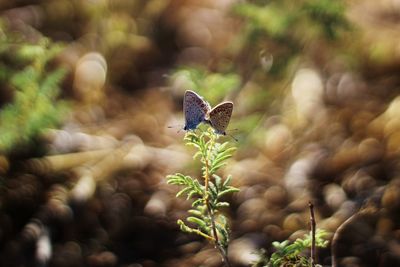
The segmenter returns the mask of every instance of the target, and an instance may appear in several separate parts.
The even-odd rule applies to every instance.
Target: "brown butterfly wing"
[[[229,101],[225,102],[223,102],[214,107],[209,113],[209,120],[211,124],[211,126],[215,129],[216,133],[226,135],[225,131],[229,123],[232,114],[233,108],[233,103]]]

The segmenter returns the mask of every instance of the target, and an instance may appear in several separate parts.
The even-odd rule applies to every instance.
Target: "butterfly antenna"
[[[239,142],[237,141],[239,140],[232,135],[227,133],[225,134],[229,136],[237,142]]]
[[[226,134],[228,135],[237,142],[238,142],[238,139],[233,136],[232,134]],[[234,131],[238,131],[240,129],[237,128],[233,128],[235,129],[229,129],[228,131],[230,132]]]
[[[181,125],[171,125],[167,126],[167,128],[172,128],[181,127]]]
[[[183,129],[182,126],[183,125],[171,125],[166,127],[170,129],[172,128],[176,128],[179,127],[179,130],[176,132],[178,133]]]

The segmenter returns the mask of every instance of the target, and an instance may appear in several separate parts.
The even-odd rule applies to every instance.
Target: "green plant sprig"
[[[251,266],[256,267],[269,267],[292,266],[313,266],[310,258],[304,255],[304,252],[310,248],[312,244],[312,239],[311,234],[307,234],[302,238],[298,238],[292,244],[287,240],[280,242],[273,242],[272,244],[276,251],[271,255],[269,259],[262,253],[260,260],[256,263]],[[315,238],[316,247],[324,248],[328,246],[328,241],[326,240],[327,232],[321,229],[317,229],[316,233]],[[314,266],[320,266],[319,264]]]
[[[19,36],[13,33],[0,23],[0,33],[3,32],[5,37],[0,39],[0,82],[13,98],[1,107],[0,118],[0,153],[8,154],[17,148],[17,146],[24,146],[32,142],[45,128],[54,127],[59,124],[67,110],[67,104],[63,101],[59,100],[59,95],[61,88],[61,84],[67,73],[66,69],[54,65],[52,61],[62,50],[63,46],[44,37],[42,37],[34,43]]]
[[[230,174],[225,180],[215,173],[226,164],[226,160],[232,157],[232,153],[237,149],[234,147],[230,147],[228,142],[218,143],[218,135],[210,128],[198,134],[194,132],[188,132],[184,139],[187,145],[195,147],[197,151],[192,158],[199,160],[202,165],[202,179],[198,179],[178,173],[167,176],[167,183],[184,187],[175,195],[178,197],[186,195],[186,200],[193,199],[192,208],[188,211],[190,216],[185,220],[195,226],[191,227],[181,220],[177,222],[183,232],[196,234],[201,236],[212,242],[219,251],[226,265],[230,266],[227,255],[227,251],[229,240],[229,227],[227,219],[221,211],[222,208],[229,207],[229,203],[222,200],[225,195],[240,191],[238,189],[230,185],[232,178]]]

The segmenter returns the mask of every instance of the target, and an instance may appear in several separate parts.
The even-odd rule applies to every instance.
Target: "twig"
[[[355,213],[343,222],[336,230],[333,236],[331,244],[332,265],[332,267],[337,267],[338,265],[339,244],[341,238],[345,231],[345,230],[348,226],[359,218],[359,214]]]
[[[316,262],[316,250],[315,239],[316,225],[314,211],[314,207],[310,200],[309,205],[310,213],[311,231],[311,263],[312,267],[314,267]]]

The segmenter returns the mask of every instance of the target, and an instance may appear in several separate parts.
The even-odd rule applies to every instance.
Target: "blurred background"
[[[272,241],[294,240],[309,231],[308,201],[314,202],[317,227],[329,231],[329,240],[341,225],[335,245],[318,251],[318,262],[329,267],[334,256],[339,266],[400,266],[400,2],[395,0],[372,1],[284,0],[219,0],[66,0],[0,1],[0,266],[52,266],[57,267],[100,266],[151,267],[222,266],[218,252],[203,239],[179,231],[176,220],[186,217],[190,203],[174,198],[178,188],[166,184],[165,176],[177,172],[199,176],[199,165],[191,159],[193,151],[183,144],[184,131],[177,132],[183,125],[182,103],[184,91],[190,88],[205,97],[213,106],[224,100],[234,101],[234,112],[227,132],[239,140],[232,143],[239,148],[223,171],[223,175],[233,174],[233,185],[242,190],[228,199],[232,206],[225,212],[230,219],[232,235],[229,256],[234,266],[248,266],[259,258],[255,252],[262,248],[271,253]]]

